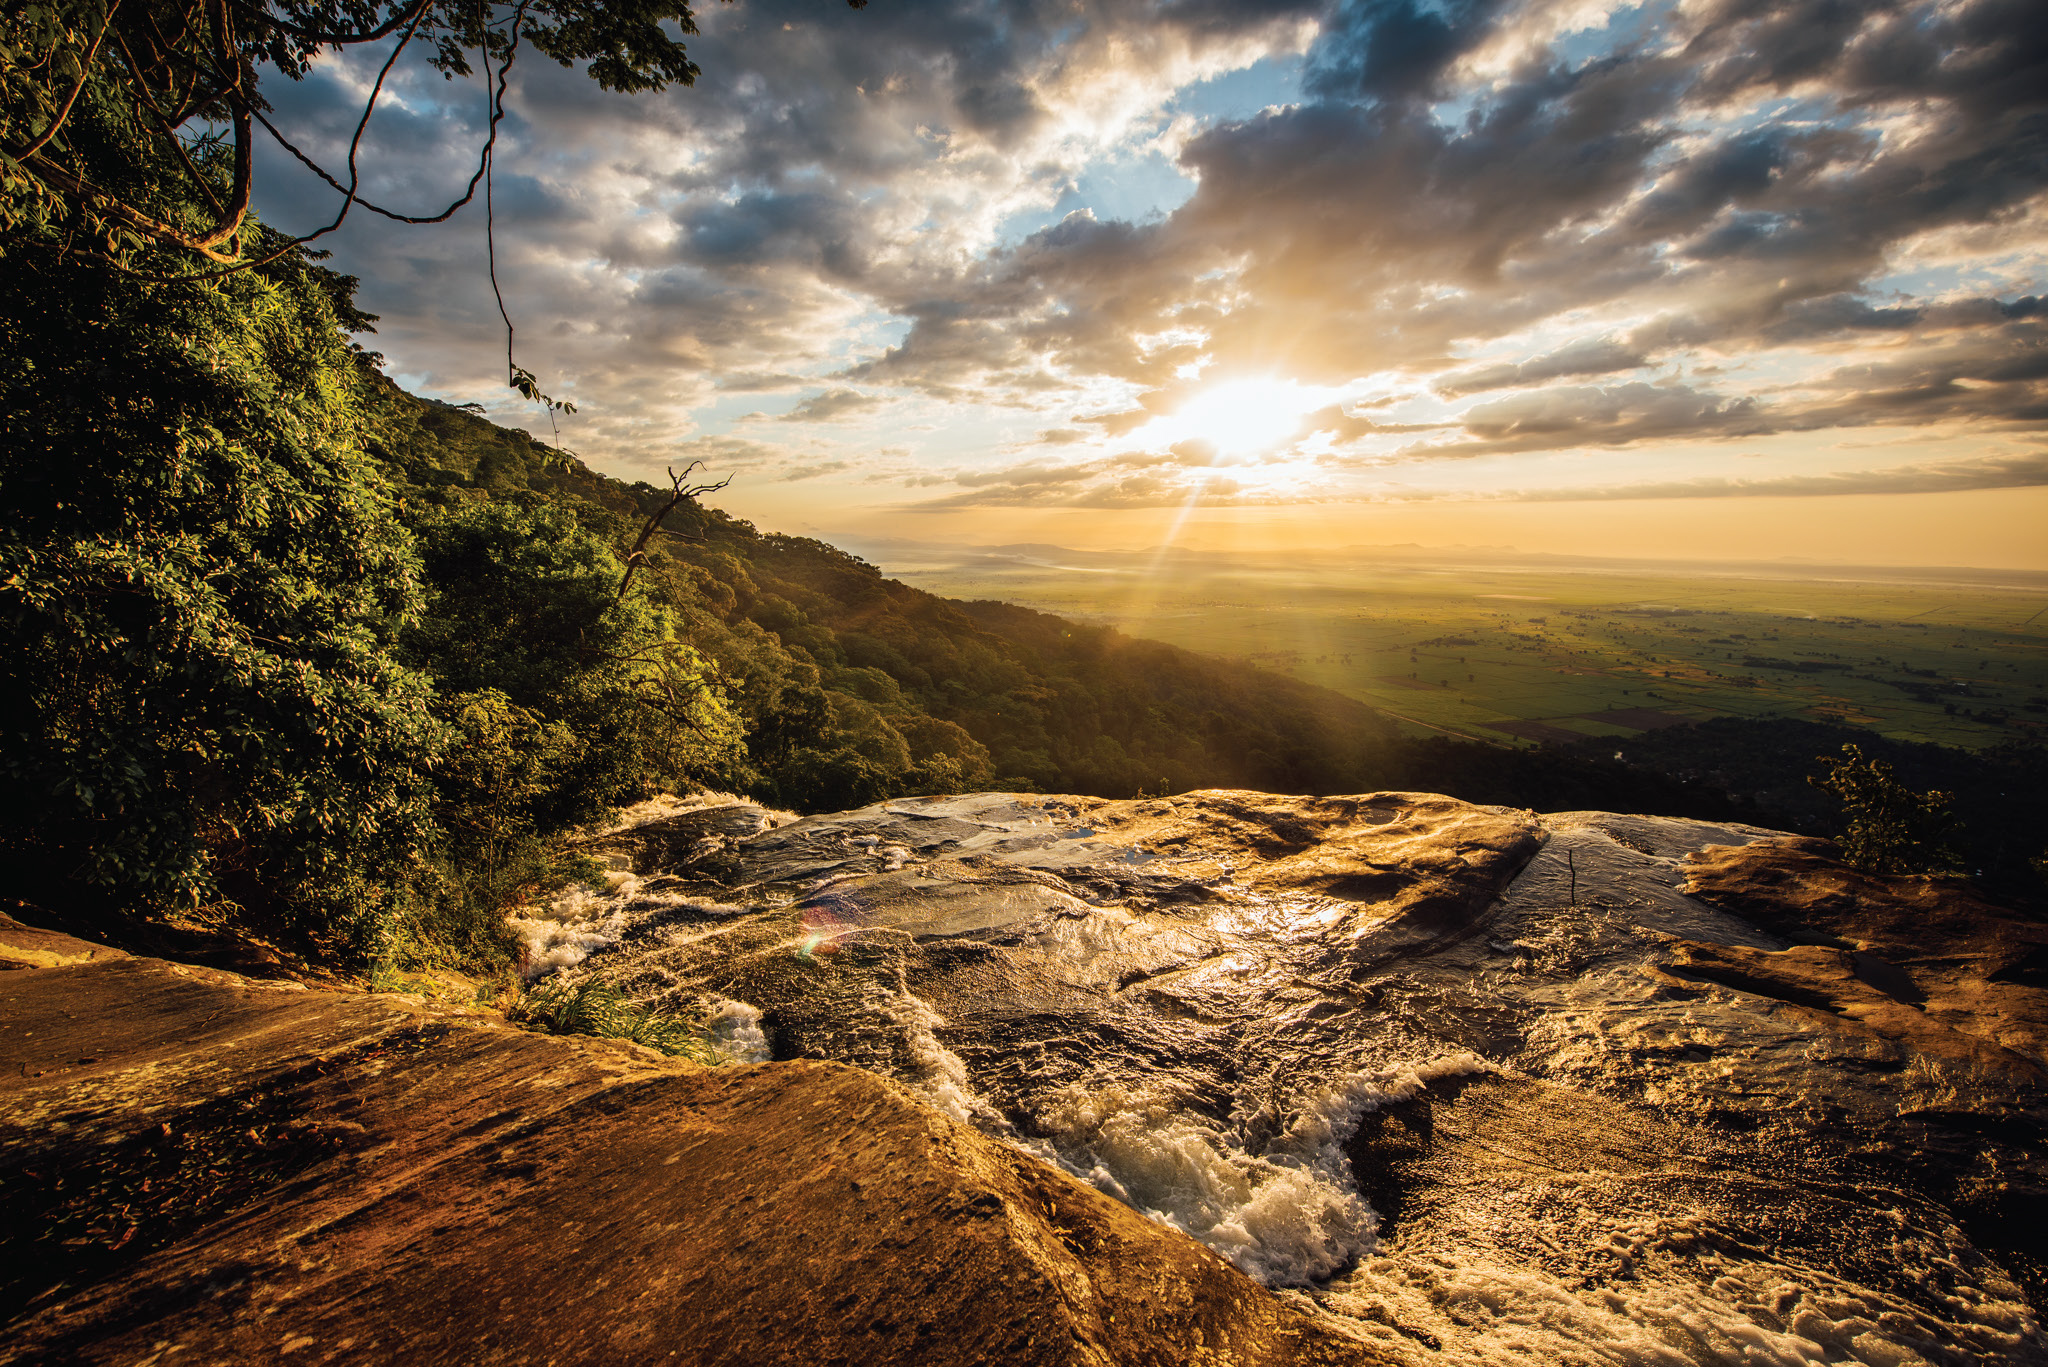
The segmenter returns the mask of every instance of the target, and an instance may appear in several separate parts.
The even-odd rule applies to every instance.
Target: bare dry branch
[[[732,482],[732,474],[714,483],[691,485],[685,483],[689,475],[702,465],[702,461],[691,461],[680,474],[669,467],[668,473],[672,484],[672,494],[666,503],[650,517],[625,558],[625,570],[614,601],[622,600],[634,574],[645,562],[647,545],[668,515],[685,502],[725,488]]]

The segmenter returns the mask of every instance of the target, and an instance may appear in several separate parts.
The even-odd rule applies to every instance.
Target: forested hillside
[[[834,809],[900,793],[1005,786],[1129,796],[1141,790],[1227,785],[1327,791],[1394,769],[1401,748],[1390,726],[1365,706],[1290,679],[1004,605],[951,603],[884,577],[869,564],[818,541],[772,534],[692,499],[670,513],[650,544],[641,577],[674,620],[676,633],[716,664],[714,690],[743,722],[746,746],[707,765],[700,777],[807,810]],[[380,379],[372,449],[413,504],[452,510],[483,499],[526,508],[556,505],[612,546],[628,546],[671,491],[605,479],[522,433],[503,430],[459,410],[416,400]]]
[[[1114,796],[1215,785],[1315,793],[1452,784],[1475,800],[1547,805],[1599,799],[1661,810],[1723,808],[1720,798],[1590,757],[1535,755],[1471,744],[1409,741],[1366,705],[1275,673],[1001,603],[948,601],[889,579],[861,560],[815,540],[767,533],[693,499],[670,513],[651,542],[645,578],[688,642],[715,664],[713,687],[745,728],[745,751],[722,755],[700,777],[807,810],[837,809],[899,793],[1002,786]],[[671,491],[604,478],[532,437],[414,397],[377,376],[376,435],[370,447],[415,508],[457,509],[484,500],[530,509],[555,505],[612,546],[626,547]]]

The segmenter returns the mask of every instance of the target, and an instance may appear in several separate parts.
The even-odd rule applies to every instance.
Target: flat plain
[[[1288,673],[1367,702],[1419,733],[1447,733],[1507,745],[1621,736],[1710,717],[1792,717],[1862,726],[1892,737],[1976,749],[2023,738],[2048,739],[2048,574],[2013,571],[1859,569],[1777,562],[1761,565],[1634,562],[1392,547],[1285,557],[1184,552],[1093,553],[1045,545],[967,548],[844,539],[894,577],[949,598],[996,599]]]

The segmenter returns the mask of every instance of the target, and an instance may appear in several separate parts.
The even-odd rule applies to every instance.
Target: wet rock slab
[[[1377,1353],[1273,1297],[1198,1244],[942,1114],[891,1080],[828,1062],[702,1069],[613,1042],[544,1038],[406,998],[311,989],[116,954],[0,922],[0,959],[50,965],[0,972],[0,1320],[0,1363],[1155,1363],[1332,1364],[1382,1361]]]
[[[1614,1361],[2019,1363],[2041,1361],[2039,1338],[2018,1283],[1925,1194],[1821,1168],[1794,1155],[1689,1128],[1639,1107],[1519,1075],[1459,1079],[1367,1116],[1346,1147],[1369,1195],[1386,1220],[1379,1245],[1357,1268],[1314,1290],[1322,1306],[1379,1330],[1390,1351],[1421,1340],[1444,1360],[1575,1360],[1595,1344]]]
[[[1946,885],[1859,882],[1817,849],[1758,827],[1593,812],[1539,815],[1402,792],[1326,798],[1204,792],[1127,802],[1005,794],[897,802],[779,826],[723,843],[715,859],[636,865],[642,911],[619,918],[571,976],[597,974],[681,1011],[747,1004],[775,1057],[838,1058],[902,1079],[952,1114],[1197,1237],[1397,1357],[1423,1361],[2046,1362],[2037,1320],[2048,1108],[2041,1083],[2042,935]]]

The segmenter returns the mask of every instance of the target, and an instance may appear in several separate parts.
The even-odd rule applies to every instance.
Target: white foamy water
[[[595,951],[618,942],[629,924],[626,909],[630,885],[640,881],[632,874],[610,875],[610,886],[602,893],[583,886],[573,887],[537,905],[525,909],[527,914],[508,916],[507,923],[519,938],[521,974],[529,983],[580,963]]]
[[[715,1003],[703,1022],[710,1033],[715,1047],[734,1062],[749,1064],[769,1062],[771,1055],[770,1046],[760,1026],[761,1011],[745,1002],[729,999],[721,999]]]
[[[972,1086],[965,1061],[939,1041],[934,1031],[947,1023],[930,1005],[914,995],[902,984],[900,973],[897,991],[884,1002],[881,1010],[901,1030],[914,1073],[910,1080],[936,1108],[955,1121],[972,1124],[1007,1138],[1010,1126]]]
[[[587,829],[585,835],[589,837],[608,835],[690,812],[717,808],[743,806],[759,810],[765,819],[765,830],[797,822],[800,818],[794,813],[764,806],[754,800],[708,789],[686,795],[660,794],[621,810],[602,826]]]
[[[1299,1103],[1285,1127],[1255,1155],[1240,1146],[1237,1135],[1202,1119],[1168,1081],[1138,1089],[1069,1089],[1033,1118],[1048,1137],[1015,1142],[1036,1156],[1206,1244],[1268,1286],[1312,1288],[1286,1294],[1346,1334],[1374,1344],[1389,1360],[1433,1367],[1525,1367],[1534,1363],[1592,1367],[1936,1367],[1947,1362],[2026,1361],[2039,1330],[2018,1289],[1996,1274],[1948,1298],[1956,1320],[1938,1324],[1907,1303],[1804,1267],[1733,1260],[1707,1281],[1659,1269],[1660,1252],[1697,1252],[1701,1230],[1695,1216],[1649,1217],[1608,1231],[1608,1245],[1633,1274],[1593,1288],[1478,1248],[1407,1249],[1381,1256],[1376,1214],[1360,1194],[1344,1147],[1365,1114],[1420,1094],[1434,1081],[1494,1070],[1474,1053],[1457,1053],[1415,1064],[1353,1073]],[[1956,1249],[1902,1245],[1898,1255],[1954,1272]]]
[[[618,943],[633,926],[655,915],[684,911],[722,918],[738,917],[756,908],[649,890],[645,879],[633,873],[612,873],[602,891],[577,885],[507,918],[507,923],[519,938],[522,975],[529,983],[581,964],[591,954]],[[721,932],[721,926],[701,933],[700,938]]]
[[[1351,1074],[1307,1098],[1280,1134],[1255,1154],[1244,1147],[1242,1137],[1206,1121],[1168,1081],[1135,1088],[1067,1089],[1033,1112],[1033,1121],[1047,1137],[1022,1143],[1027,1150],[1154,1218],[1190,1234],[1269,1286],[1299,1285],[1331,1276],[1375,1248],[1378,1216],[1361,1196],[1344,1147],[1364,1114],[1415,1095],[1433,1080],[1489,1070],[1489,1064],[1468,1052],[1416,1064]]]
[[[1754,1263],[1730,1265],[1709,1283],[1650,1272],[1587,1290],[1531,1266],[1508,1266],[1488,1256],[1463,1249],[1367,1260],[1312,1299],[1334,1324],[1400,1363],[1469,1367],[1523,1367],[1534,1362],[1594,1367],[1817,1367],[1859,1363],[1867,1367],[1924,1367],[1955,1362],[2035,1362],[2036,1328],[2016,1289],[2005,1283],[2010,1300],[1996,1294],[1954,1300],[1958,1321],[1936,1325],[1901,1302],[1805,1269]],[[1644,1229],[1617,1229],[1615,1241],[1643,1248]],[[1418,1330],[1437,1342],[1417,1341]]]

